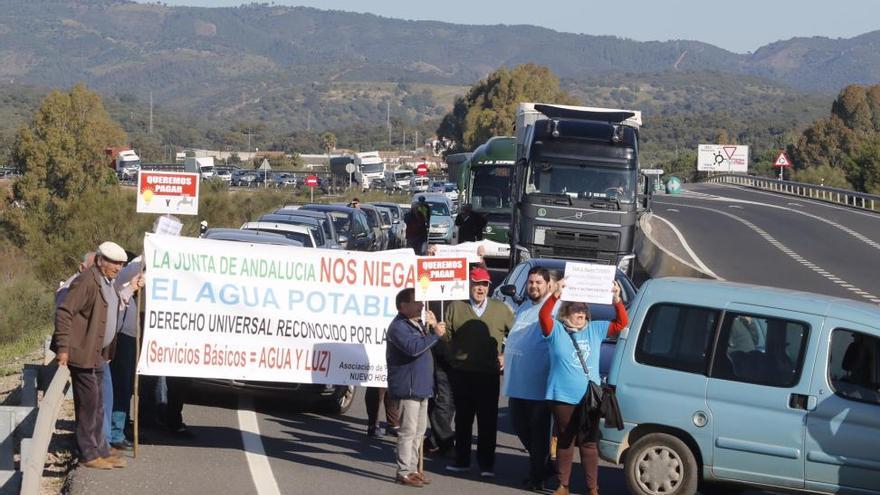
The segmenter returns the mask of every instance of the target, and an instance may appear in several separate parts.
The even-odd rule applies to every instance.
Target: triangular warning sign
[[[792,165],[790,160],[787,156],[784,151],[779,154],[774,163],[773,167],[791,167]]]
[[[727,157],[727,159],[732,159],[737,149],[737,146],[722,146],[722,148]]]

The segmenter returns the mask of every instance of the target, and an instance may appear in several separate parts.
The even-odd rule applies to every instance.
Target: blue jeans
[[[111,440],[111,420],[113,401],[113,389],[111,372],[109,363],[105,361],[102,367],[103,371],[102,390],[103,422],[103,434],[105,443],[109,444]]]
[[[121,333],[117,336],[117,345],[114,359],[111,363],[110,367],[113,377],[113,400],[110,441],[112,443],[121,443],[126,440],[124,432],[129,415],[132,395],[136,361],[135,338]]]

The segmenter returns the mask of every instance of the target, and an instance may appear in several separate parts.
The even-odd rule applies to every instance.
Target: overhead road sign
[[[698,148],[698,158],[697,171],[731,172],[747,173],[748,169],[749,147],[744,145],[729,145],[707,144],[700,144]]]

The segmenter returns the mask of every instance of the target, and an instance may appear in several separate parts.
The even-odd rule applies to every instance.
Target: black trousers
[[[73,389],[76,425],[76,439],[82,462],[88,462],[101,457],[110,456],[109,445],[104,437],[103,428],[103,396],[102,392],[103,368],[88,369],[69,366]]]
[[[541,482],[548,477],[555,471],[550,462],[551,412],[547,402],[543,400],[534,400],[514,398],[510,398],[508,404],[513,428],[520,441],[529,453],[530,472],[529,477],[532,482]]]
[[[496,373],[488,373],[453,370],[451,374],[453,395],[455,407],[455,439],[456,465],[461,466],[470,465],[473,424],[476,416],[478,430],[477,451],[477,460],[481,471],[494,471],[498,416],[498,401],[500,389],[500,375]]]
[[[445,450],[452,446],[454,441],[453,418],[455,414],[452,386],[450,380],[448,365],[439,364],[435,359],[434,375],[435,379],[435,396],[429,400],[428,412],[431,430],[430,439],[433,446],[441,450]]]
[[[185,377],[166,377],[167,391],[167,403],[165,411],[165,415],[166,427],[172,430],[177,430],[184,425],[182,416],[182,412],[185,400],[189,392],[190,379]]]

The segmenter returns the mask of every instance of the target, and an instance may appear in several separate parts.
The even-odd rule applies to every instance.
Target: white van
[[[199,173],[202,180],[203,179],[207,179],[214,176],[214,157],[186,157],[184,164],[184,171],[191,173]]]

